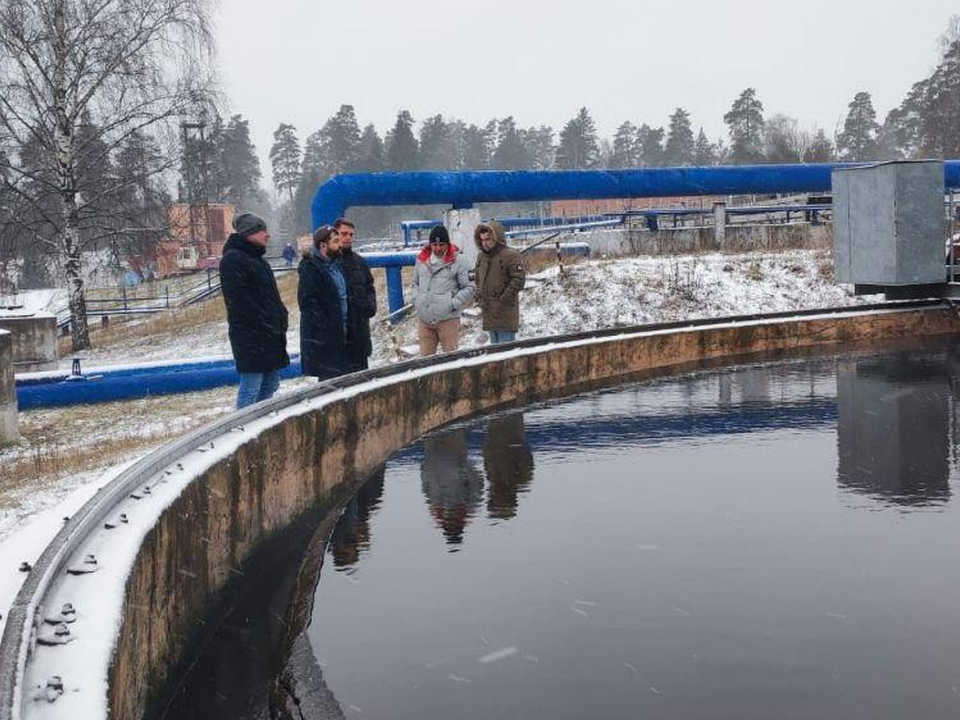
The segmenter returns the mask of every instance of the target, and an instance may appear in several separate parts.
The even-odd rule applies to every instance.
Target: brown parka
[[[477,300],[482,312],[483,327],[484,331],[497,330],[517,331],[519,327],[519,293],[525,283],[525,266],[523,256],[517,251],[507,246],[503,226],[497,221],[477,225],[474,235],[475,242],[480,250],[476,265]],[[480,234],[488,230],[493,233],[498,244],[488,253],[483,250],[480,240]]]

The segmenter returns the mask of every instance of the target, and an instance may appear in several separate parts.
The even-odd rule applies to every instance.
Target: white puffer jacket
[[[471,302],[475,293],[475,286],[469,277],[470,268],[463,255],[459,253],[455,245],[451,244],[441,263],[432,263],[430,259],[431,251],[428,245],[419,255],[414,269],[413,288],[415,295],[415,306],[419,320],[429,325],[435,325],[443,321],[460,317],[461,310]]]

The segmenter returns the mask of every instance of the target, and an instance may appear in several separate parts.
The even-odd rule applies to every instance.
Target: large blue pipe
[[[493,171],[354,174],[339,175],[323,183],[318,189],[312,205],[313,227],[332,222],[350,207],[368,206],[448,204],[456,208],[465,208],[479,202],[501,202],[558,199],[587,199],[783,193],[788,192],[822,192],[831,190],[831,173],[835,168],[856,165],[848,163],[812,164],[663,168],[623,170],[559,171]],[[945,187],[960,188],[960,160],[945,161]]]

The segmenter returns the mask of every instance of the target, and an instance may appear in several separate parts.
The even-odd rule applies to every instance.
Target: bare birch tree
[[[18,220],[35,242],[45,245],[58,259],[68,291],[73,349],[90,347],[84,287],[84,250],[117,232],[118,213],[113,199],[144,179],[140,177],[103,177],[103,168],[134,139],[147,133],[157,137],[176,136],[175,127],[183,116],[196,111],[211,95],[213,84],[211,35],[208,22],[210,0],[1,0],[0,5],[0,142],[6,151],[0,154],[0,182],[30,208],[30,214]],[[160,161],[151,171],[163,172],[168,165]]]

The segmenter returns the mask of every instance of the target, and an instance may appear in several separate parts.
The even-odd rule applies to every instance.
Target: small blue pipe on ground
[[[21,379],[16,380],[17,403],[20,410],[81,404],[91,404],[205,390],[240,383],[232,358],[202,362],[101,371],[82,376],[65,376]],[[280,373],[282,378],[289,379],[301,375],[299,357]]]

